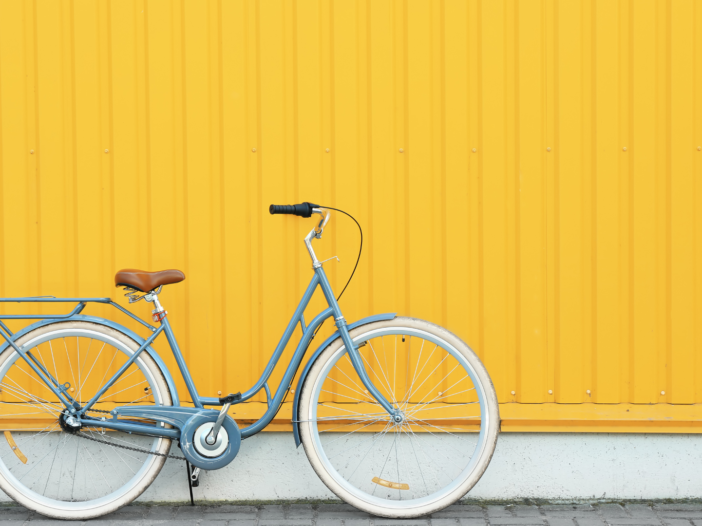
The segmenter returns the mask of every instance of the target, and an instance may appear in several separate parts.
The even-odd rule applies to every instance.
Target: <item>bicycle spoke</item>
[[[467,405],[471,405],[478,404],[478,400],[473,402],[470,402],[458,404],[451,404],[447,406],[443,406],[428,408],[424,407],[424,408],[417,409],[409,413],[409,417],[419,412],[424,411],[428,411],[432,410],[441,409],[453,408]]]
[[[432,392],[457,368],[461,365],[459,364],[458,364],[450,371],[429,390],[429,392]],[[448,356],[447,354],[447,357],[443,359],[437,367],[432,372],[436,371],[441,364]],[[427,377],[418,387],[418,389],[427,381],[429,377]],[[420,403],[426,398],[426,394],[425,396],[417,403]]]
[[[454,396],[475,390],[475,387],[471,388],[461,391],[457,393],[453,393],[449,395],[445,395],[448,391],[458,383],[464,380],[465,378],[460,380],[446,390],[437,395],[435,398],[427,402],[419,402],[415,405],[423,404],[421,405],[428,405],[435,402],[435,401]]]
[[[88,374],[81,384],[79,391],[80,392],[90,376],[106,344],[107,343],[103,343],[103,345],[95,359]]]
[[[340,347],[325,352],[332,353],[320,356],[321,369],[316,374],[311,392],[317,413],[311,413],[313,406],[305,406],[315,422],[309,428],[316,444],[314,449],[307,449],[309,455],[321,448],[323,455],[316,455],[327,473],[340,484],[333,490],[376,505],[379,501],[395,501],[393,510],[433,494],[437,500],[444,497],[449,488],[455,488],[470,471],[466,471],[476,451],[483,452],[484,435],[473,431],[483,427],[481,398],[472,393],[478,389],[472,371],[464,356],[442,344],[441,340],[423,336],[433,330],[430,325],[421,335],[397,333],[374,328],[377,336],[363,340],[356,333],[354,341],[359,347],[361,362],[381,393],[386,393],[395,412],[389,414],[369,409],[381,405],[364,388],[347,352]],[[303,442],[310,439],[303,433]]]
[[[429,465],[440,465],[437,461],[431,457],[421,445],[419,441],[419,437],[411,430],[411,426],[409,424],[408,427],[410,439],[410,443],[415,444],[419,447],[421,452],[427,460]],[[450,482],[454,479],[449,475],[444,468],[439,470],[432,470],[436,484],[440,484],[438,475],[441,475]],[[445,455],[444,456],[445,462],[441,463],[442,467],[445,465],[451,466],[455,463],[453,459]]]
[[[85,419],[82,427],[74,429],[64,420],[66,409],[55,402],[56,395],[45,393],[49,388],[32,370],[25,367],[23,357],[14,351],[0,355],[1,422],[12,431],[18,446],[29,458],[26,465],[12,452],[0,451],[0,461],[13,476],[12,485],[21,493],[31,496],[37,493],[56,503],[55,509],[90,509],[122,498],[140,484],[142,491],[155,474],[148,471],[160,469],[164,461],[148,453],[158,449],[167,439],[156,437],[132,435],[121,431],[105,431],[98,420]],[[114,339],[92,323],[78,321],[67,324],[53,337],[49,334],[31,350],[38,367],[43,366],[51,380],[63,387],[69,380],[72,398],[79,404],[95,395],[129,358],[136,347],[113,345]],[[149,404],[148,400],[161,401],[160,391],[144,361],[153,360],[145,355],[118,376],[96,403]]]
[[[384,344],[384,340],[381,336],[381,341],[383,349],[383,355],[386,367],[387,373],[388,375],[390,371],[387,362],[387,357]],[[394,405],[397,403],[395,392],[394,385],[393,385],[391,393],[392,397],[392,401]],[[388,384],[389,386],[389,380],[386,380]]]
[[[97,468],[103,479],[110,488],[111,491],[113,489],[112,488],[104,474],[97,463],[90,454],[90,453],[84,445],[84,450],[88,455],[95,466]]]
[[[371,342],[369,340],[368,344],[371,349],[376,360],[382,373],[386,383],[387,384],[388,392],[393,400],[394,402],[394,393],[391,388],[390,385],[389,381],[385,372],[380,364],[380,360],[378,358],[374,348]]]
[[[322,392],[323,392],[334,395],[335,396],[340,396],[354,400],[364,403],[371,403],[377,405],[379,405],[376,401],[372,400],[363,400],[338,393],[335,393],[331,391],[326,390],[322,390]]]
[[[418,458],[411,436],[409,442],[416,460],[425,489],[426,492],[429,493],[428,487],[422,470],[421,467],[421,463]],[[402,427],[403,429],[403,433],[404,431],[404,423]],[[409,438],[409,436],[410,435],[405,432],[408,436]]]
[[[395,431],[394,436],[394,438],[387,455],[386,456],[385,461],[382,468],[381,467],[380,473],[377,477],[382,478],[383,473],[391,452],[393,448],[396,444],[397,437],[397,433]],[[378,486],[376,486],[373,490],[372,495],[374,495],[376,490]],[[397,426],[392,426],[395,427]]]
[[[333,378],[329,377],[328,379],[331,381],[336,383],[362,396],[367,396],[369,395],[364,392],[360,392],[347,386],[344,384]]]
[[[12,379],[8,377],[7,379],[11,381],[15,384],[16,388],[0,382],[0,385],[2,385],[8,393],[14,396],[20,400],[22,400],[18,394],[27,396],[31,401],[38,403],[47,409],[52,410],[58,413],[62,412],[63,408],[43,399],[40,399],[34,395],[32,395],[25,390],[16,382]],[[24,401],[25,404],[29,402]]]
[[[350,410],[350,409],[333,406],[328,406],[322,403],[318,404],[319,407],[324,407],[334,409],[336,409],[350,413],[356,414],[360,416],[373,416],[387,414],[387,413],[364,414],[358,412]]]
[[[79,390],[76,394],[76,398],[77,396],[80,404],[82,405],[80,397],[80,385],[82,385],[81,379],[80,356],[80,350],[79,339],[80,338],[76,337],[77,358],[78,374],[78,382],[75,387]]]
[[[22,372],[37,383],[47,390],[53,394],[53,392],[44,382],[39,380],[30,374],[20,367],[16,366],[17,369]]]
[[[421,361],[421,357],[424,345],[424,340],[422,340],[422,346],[421,344],[419,355],[417,359],[417,363],[415,367],[415,371],[413,375],[409,390],[406,396],[406,397],[408,401],[411,396],[411,395],[416,377],[417,369]]]
[[[382,420],[380,419],[376,419],[356,430],[354,430],[341,436],[334,439],[326,443],[327,447],[328,446],[335,442],[352,434],[360,431]]]

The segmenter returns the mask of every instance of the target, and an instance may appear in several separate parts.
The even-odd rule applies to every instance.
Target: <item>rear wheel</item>
[[[403,414],[403,422],[393,422],[387,412],[369,395],[355,371],[341,339],[335,340],[317,359],[305,380],[300,402],[300,432],[305,451],[314,469],[331,491],[351,505],[375,515],[397,518],[417,517],[435,512],[457,501],[477,483],[487,467],[494,451],[500,423],[496,394],[488,373],[474,352],[455,335],[431,323],[411,318],[396,318],[392,320],[368,324],[350,331],[352,340],[357,345],[370,378],[387,400]]]
[[[64,519],[88,519],[109,513],[131,502],[147,488],[159,473],[165,461],[164,457],[147,453],[168,453],[171,443],[169,439],[133,435],[99,428],[99,419],[109,415],[98,411],[89,411],[87,415],[96,419],[96,425],[82,427],[79,431],[66,424],[64,406],[21,356],[9,346],[0,356],[0,428],[7,431],[4,439],[0,437],[0,486],[9,496],[22,505],[46,516]],[[140,346],[125,334],[104,326],[88,322],[65,321],[47,325],[30,332],[18,340],[18,346],[30,352],[41,366],[62,384],[69,384],[68,394],[82,405],[93,397],[97,392]],[[143,352],[92,408],[106,412],[116,406],[132,404],[172,405],[171,397],[163,374],[148,353]],[[119,445],[147,451],[123,450]]]

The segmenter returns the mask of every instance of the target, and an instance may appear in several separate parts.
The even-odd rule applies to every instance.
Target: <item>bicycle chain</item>
[[[82,438],[93,441],[113,447],[121,448],[127,450],[143,453],[151,455],[169,458],[177,460],[187,461],[186,457],[182,457],[165,453],[154,452],[140,448],[138,448],[112,443],[89,436],[82,432],[79,431],[74,434]],[[95,409],[90,409],[87,411],[110,414],[112,413],[109,411],[99,410]],[[90,426],[93,427],[100,427],[98,426]]]

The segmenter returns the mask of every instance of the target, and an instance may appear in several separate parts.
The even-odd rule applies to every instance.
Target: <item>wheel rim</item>
[[[371,380],[389,401],[406,415],[402,424],[390,423],[390,416],[375,402],[361,406],[360,416],[351,415],[341,400],[359,405],[365,390],[352,368],[344,346],[340,347],[324,365],[313,386],[307,417],[313,447],[325,470],[342,489],[361,501],[388,509],[404,509],[425,507],[454,493],[467,491],[466,483],[480,462],[487,445],[487,431],[490,421],[485,390],[470,362],[449,342],[423,330],[406,327],[388,327],[367,332],[352,339],[357,344],[368,343],[359,349]],[[403,335],[409,342],[404,375],[411,388],[400,397],[397,383],[402,377],[391,364],[398,365],[396,348],[388,352],[386,338]],[[446,367],[462,369],[466,376],[457,383],[454,377],[445,374]],[[436,442],[434,449],[444,446],[452,452],[442,457],[426,449],[431,441]],[[456,444],[460,444],[462,457],[456,470]],[[443,380],[442,389],[433,389],[433,377]],[[409,488],[386,487],[386,483],[406,484]],[[432,412],[443,415],[440,420],[425,416]],[[471,408],[471,412],[457,417],[462,408]],[[431,479],[428,470],[436,473],[433,483],[426,479]],[[467,381],[472,384],[467,392],[462,392]],[[357,418],[343,427],[342,421]],[[476,415],[479,420],[479,430],[474,424]],[[444,356],[436,360],[440,348]],[[427,467],[432,459],[434,463],[432,470]],[[329,393],[331,384],[335,389],[335,394]],[[436,405],[443,394],[444,403]],[[412,340],[425,342],[415,346]],[[455,396],[454,402],[446,401]]]
[[[120,449],[110,444],[141,448],[153,452],[162,449],[164,439],[131,435],[105,430],[102,434],[98,426],[83,427],[83,432],[104,443],[90,441],[64,431],[58,422],[58,412],[63,406],[16,351],[8,349],[9,356],[0,364],[0,385],[3,410],[0,419],[1,429],[15,428],[12,434],[17,445],[28,458],[27,464],[23,464],[6,444],[0,445],[0,473],[16,492],[36,504],[59,511],[84,511],[99,508],[120,499],[139,486],[159,459],[153,455]],[[122,342],[106,334],[86,329],[69,328],[53,331],[33,338],[21,347],[32,352],[45,368],[62,383],[68,381],[73,389],[71,396],[84,403],[94,395],[99,387],[135,352]],[[108,409],[112,406],[139,403],[162,405],[163,397],[152,371],[139,356],[94,407]],[[30,416],[31,423],[22,422],[23,413],[39,413]],[[43,421],[52,418],[54,422],[45,426]]]

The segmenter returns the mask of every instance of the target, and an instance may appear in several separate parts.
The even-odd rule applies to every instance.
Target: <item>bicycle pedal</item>
[[[235,394],[230,394],[224,397],[219,397],[219,402],[224,405],[225,404],[232,404],[233,402],[240,401],[241,399],[241,394],[240,392]]]
[[[199,478],[201,471],[200,467],[195,467],[191,473],[190,476],[190,483],[191,487],[199,487],[199,482],[200,484]]]

